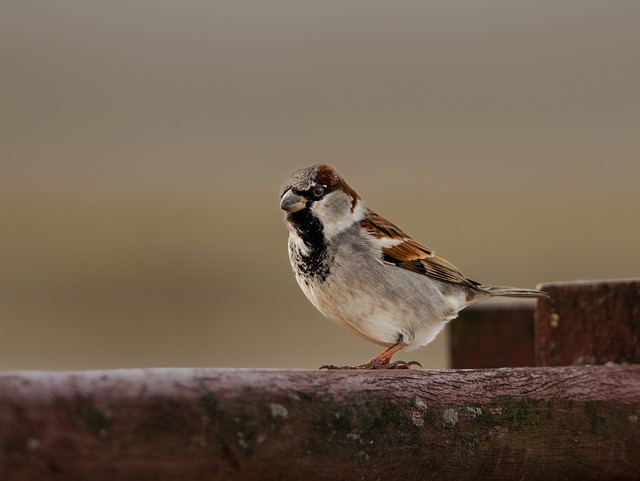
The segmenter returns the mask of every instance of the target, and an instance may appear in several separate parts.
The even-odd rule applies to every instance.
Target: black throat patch
[[[291,257],[298,269],[298,273],[306,279],[311,280],[324,281],[330,273],[328,250],[326,241],[324,236],[322,223],[312,214],[309,208],[304,208],[297,212],[288,215],[287,219],[293,226],[299,236],[307,247],[309,251],[305,254],[299,251],[294,244],[290,242]]]

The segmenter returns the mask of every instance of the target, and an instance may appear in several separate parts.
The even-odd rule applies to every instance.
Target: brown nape
[[[327,186],[330,190],[338,189],[342,190],[352,198],[352,208],[355,208],[357,201],[360,197],[347,183],[343,177],[338,173],[336,169],[328,165],[321,165],[318,170],[315,180],[319,184]]]

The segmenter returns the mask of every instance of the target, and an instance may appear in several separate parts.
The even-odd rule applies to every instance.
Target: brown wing
[[[372,213],[367,218],[361,221],[361,225],[370,233],[382,241],[386,239],[399,242],[395,245],[382,248],[384,262],[421,274],[427,275],[439,280],[471,287],[479,286],[480,284],[467,278],[450,263],[427,248],[419,244],[397,227],[379,215]]]

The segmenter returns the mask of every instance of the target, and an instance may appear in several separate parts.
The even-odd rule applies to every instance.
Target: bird
[[[410,351],[429,344],[450,320],[455,319],[461,310],[470,305],[497,296],[534,298],[549,297],[544,291],[501,286],[484,285],[466,277],[452,264],[428,248],[420,244],[391,222],[368,208],[361,198],[334,167],[324,164],[317,164],[294,172],[282,183],[280,191],[280,208],[285,212],[285,223],[288,230],[288,255],[298,285],[308,299],[324,316],[369,341],[387,348],[368,362],[355,366],[324,365],[328,369],[407,369],[418,362],[392,361],[392,356],[401,350]]]

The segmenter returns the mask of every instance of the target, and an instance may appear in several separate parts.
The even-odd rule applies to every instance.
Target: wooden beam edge
[[[0,473],[9,481],[32,479],[102,479],[106,474],[120,480],[362,479],[429,479],[433,478],[468,479],[636,479],[640,477],[640,364],[546,368],[373,372],[228,369],[162,369],[71,372],[21,372],[0,374]]]

